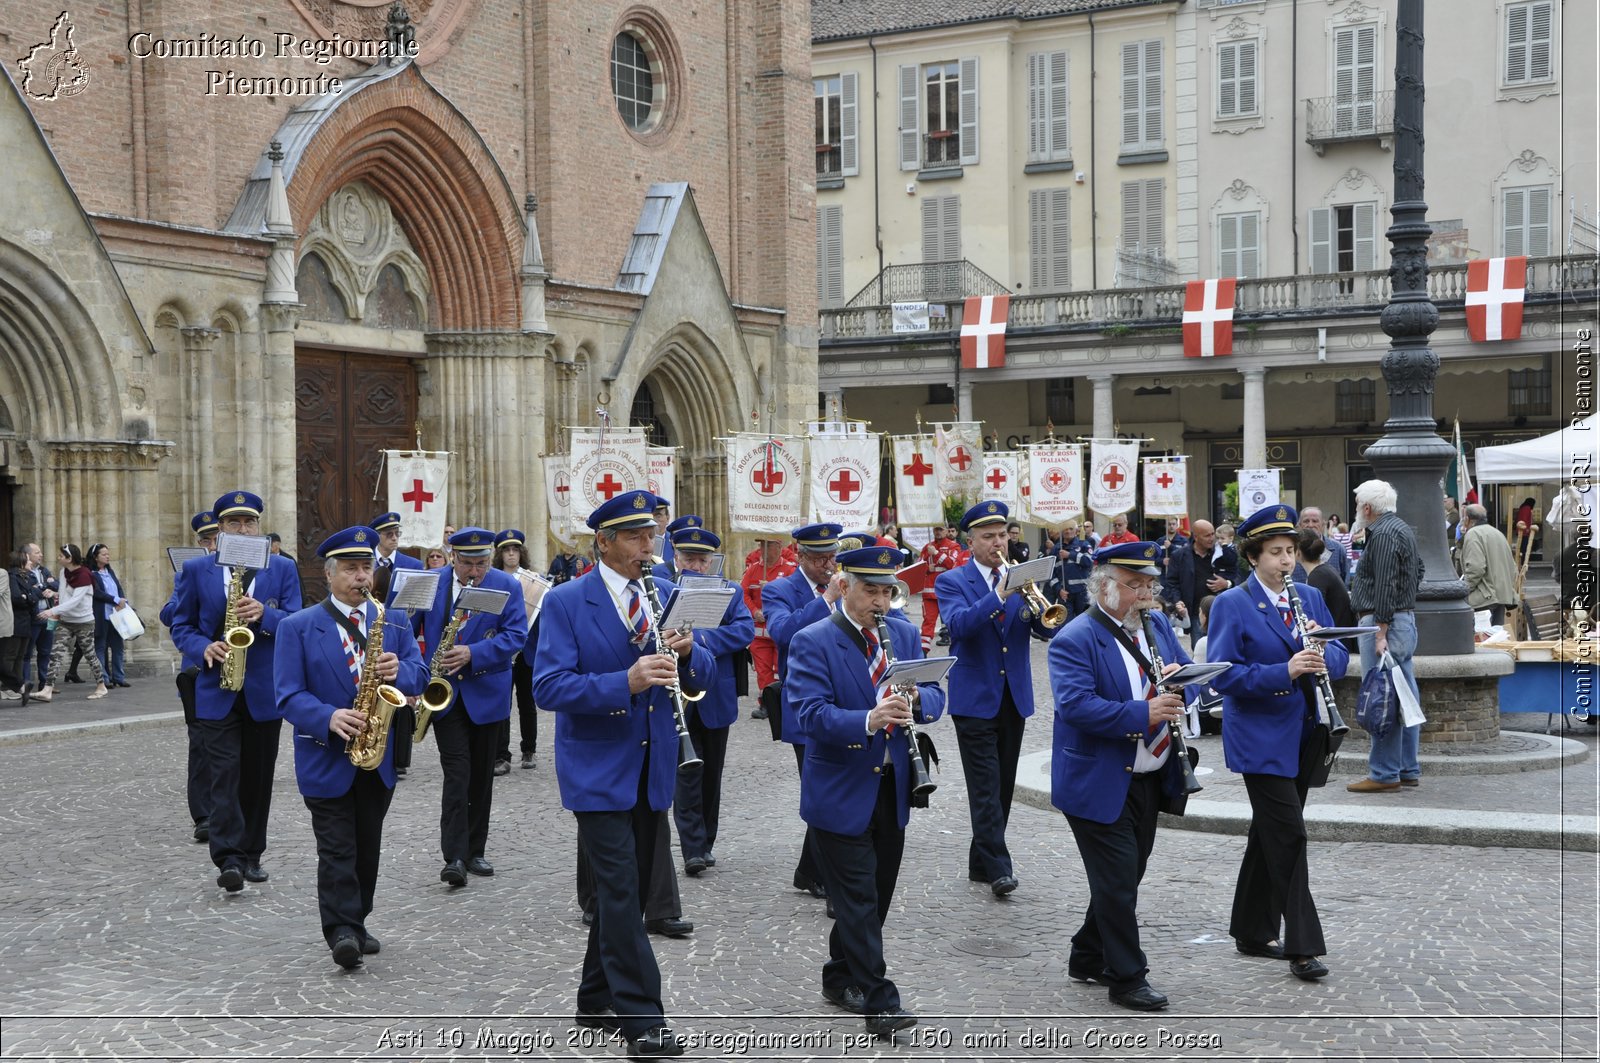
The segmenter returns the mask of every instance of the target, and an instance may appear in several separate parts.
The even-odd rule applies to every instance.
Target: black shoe
[[[130,688],[131,684],[125,681],[116,681],[110,684],[112,686],[124,688]]]
[[[332,957],[339,966],[348,970],[363,965],[362,947],[355,935],[345,935],[337,939],[332,946]]]
[[[717,863],[715,855],[709,848],[703,856],[708,867],[715,867]]]
[[[64,677],[66,682],[73,683],[82,683],[83,681],[81,677],[75,673],[70,672]]]
[[[361,951],[363,955],[375,955],[381,953],[381,941],[374,936],[370,935],[366,935],[361,942]]]
[[[1069,966],[1068,971],[1069,977],[1072,981],[1085,984],[1101,984],[1101,975],[1099,971],[1092,971],[1082,968]]]
[[[1168,1005],[1168,997],[1147,985],[1121,993],[1111,989],[1108,993],[1109,1002],[1129,1009],[1143,1011],[1152,1011],[1165,1009]]]
[[[483,877],[492,877],[495,872],[492,864],[482,856],[475,856],[466,861],[466,870],[471,874]]]
[[[824,899],[827,895],[825,887],[818,881],[808,878],[797,871],[792,878],[794,889],[804,892],[808,892],[811,896]]]
[[[751,712],[751,719],[764,720],[768,719],[768,710],[763,706],[759,706]]]
[[[1015,876],[1009,875],[1003,875],[990,883],[991,892],[997,897],[1005,896],[1015,890],[1019,884]]]
[[[645,925],[648,932],[665,936],[677,938],[686,936],[693,932],[694,926],[693,922],[678,918],[665,918],[646,921]]]
[[[1236,942],[1236,949],[1239,953],[1250,956],[1274,959],[1283,959],[1285,955],[1282,946],[1274,942],[1258,943],[1240,940]]]
[[[877,1037],[892,1039],[895,1032],[912,1027],[917,1023],[916,1016],[902,1008],[896,1007],[866,1017],[865,1024],[867,1032]]]
[[[531,752],[522,755],[520,766],[523,769],[530,769],[534,768],[534,756]]]
[[[574,1025],[583,1028],[604,1030],[612,1034],[618,1034],[621,1030],[620,1020],[613,1010],[609,1008],[593,1012],[580,1009],[574,1015]]]
[[[408,768],[399,766],[396,766],[394,770],[397,780],[406,776]]]
[[[508,774],[510,770],[510,763],[509,759],[496,761],[493,771],[493,775],[498,776],[502,776]]]
[[[242,891],[244,884],[244,876],[241,868],[234,864],[229,864],[222,869],[217,878],[217,885],[230,893]]]
[[[201,819],[195,823],[192,836],[195,843],[200,843],[209,842],[209,823],[208,819]]]
[[[856,1014],[865,1015],[866,1009],[864,992],[857,985],[848,985],[841,988],[836,988],[824,985],[822,991],[824,996],[828,1001],[845,1010]]]
[[[253,883],[262,883],[268,881],[269,873],[261,867],[259,861],[250,861],[244,866],[243,875],[246,880]]]
[[[662,1025],[636,1038],[629,1039],[627,1044],[628,1058],[632,1060],[684,1055],[685,1046],[673,1031]]]
[[[825,907],[827,919],[836,919],[834,905],[831,897],[825,899]]]
[[[440,881],[447,883],[453,888],[459,888],[465,886],[467,882],[465,862],[457,860],[446,864],[440,873]]]
[[[696,877],[706,871],[710,865],[706,858],[699,856],[687,858],[684,867],[686,874],[692,877]]]
[[[1290,961],[1290,971],[1294,976],[1303,980],[1312,981],[1325,977],[1329,972],[1327,967],[1315,957],[1299,957]]]

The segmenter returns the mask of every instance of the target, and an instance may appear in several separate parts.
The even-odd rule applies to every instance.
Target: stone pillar
[[[972,403],[972,390],[973,386],[971,380],[959,380],[956,386],[957,421],[969,422],[973,420]]]
[[[259,423],[266,466],[257,473],[246,466],[243,478],[255,480],[258,475],[266,508],[263,524],[280,535],[285,544],[298,544],[298,496],[296,479],[295,332],[303,304],[265,303],[260,308],[266,333],[261,388],[264,409]]]
[[[1093,386],[1093,418],[1091,436],[1096,439],[1113,439],[1115,435],[1115,424],[1113,403],[1114,387],[1114,375],[1109,373],[1098,373],[1087,376]],[[1110,523],[1108,519],[1090,514],[1086,513],[1102,534],[1110,530]]]
[[[216,495],[206,493],[216,486],[208,473],[215,460],[214,400],[212,382],[216,374],[215,349],[221,330],[208,327],[186,327],[181,330],[183,345],[183,388],[190,416],[184,419],[181,460],[181,480],[184,496],[181,508],[186,515],[210,506]]]
[[[1242,370],[1244,392],[1243,401],[1243,431],[1242,464],[1244,468],[1258,469],[1266,467],[1266,453],[1264,391],[1266,369],[1262,368],[1247,368]]]

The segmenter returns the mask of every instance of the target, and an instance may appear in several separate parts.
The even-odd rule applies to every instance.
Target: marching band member
[[[420,570],[425,567],[422,561],[399,551],[398,547],[401,518],[399,513],[391,511],[377,516],[369,523],[369,527],[378,533],[378,539],[375,568],[395,568]]]
[[[436,737],[443,776],[440,840],[444,863],[439,879],[455,889],[466,885],[468,875],[493,876],[494,868],[484,855],[491,811],[495,753],[499,724],[510,717],[512,659],[526,645],[527,621],[520,586],[514,577],[489,567],[494,534],[480,527],[464,527],[450,538],[453,559],[450,579],[441,578],[432,609],[413,618],[432,655],[441,649],[441,637],[463,589],[468,586],[505,591],[509,596],[500,614],[470,613],[442,658],[443,676],[452,683],[451,702],[434,714],[432,728]]]
[[[537,709],[532,697],[532,671],[528,655],[520,652],[513,658],[512,675],[520,734],[521,768],[531,770],[537,743]],[[531,615],[539,585],[532,572],[523,565],[526,558],[525,535],[519,529],[504,529],[495,536],[495,568],[514,577],[523,595],[525,614]],[[494,773],[498,776],[508,774],[510,767],[510,716],[500,726]]]
[[[913,705],[901,693],[876,686],[887,661],[874,614],[887,613],[903,552],[873,545],[839,554],[842,591],[839,611],[802,629],[790,642],[785,684],[791,710],[784,722],[796,725],[806,740],[800,803],[800,814],[814,832],[819,868],[836,914],[822,976],[823,996],[846,1010],[865,1015],[867,1032],[886,1038],[917,1023],[886,974],[882,930],[897,883],[910,807],[910,735],[904,726],[913,720]],[[907,622],[885,617],[894,659],[921,658],[919,632]],[[915,700],[917,715],[925,723],[938,719],[945,697],[937,684],[919,684]]]
[[[1230,929],[1241,954],[1290,960],[1290,972],[1305,981],[1324,977],[1329,970],[1317,957],[1327,950],[1310,887],[1303,811],[1313,769],[1323,757],[1322,743],[1313,741],[1320,716],[1328,723],[1314,677],[1322,671],[1337,679],[1348,666],[1349,652],[1338,640],[1323,641],[1321,652],[1306,643],[1296,623],[1286,584],[1296,564],[1297,513],[1283,505],[1261,509],[1237,526],[1241,554],[1254,570],[1251,578],[1217,596],[1211,610],[1207,657],[1236,663],[1211,683],[1224,696],[1223,731],[1226,765],[1243,776],[1252,809],[1252,821],[1236,885]],[[1309,628],[1332,627],[1333,620],[1319,591],[1305,583],[1294,585]],[[1282,945],[1275,943],[1283,926]]]
[[[693,639],[716,659],[702,700],[686,704],[685,716],[695,750],[703,762],[701,767],[678,772],[673,810],[687,875],[697,876],[717,862],[713,850],[718,832],[722,780],[730,726],[739,718],[733,666],[754,635],[754,624],[740,594],[735,594],[730,600],[718,628],[692,631]],[[709,569],[711,555],[721,547],[720,536],[696,526],[685,526],[672,534],[675,567],[681,572],[704,573]]]
[[[362,965],[364,956],[380,952],[380,942],[367,931],[366,919],[372,910],[380,857],[383,823],[395,785],[391,723],[380,764],[374,770],[359,770],[347,753],[348,744],[364,727],[368,717],[354,707],[368,668],[367,653],[378,609],[366,600],[373,577],[376,533],[360,525],[330,535],[317,550],[324,562],[328,593],[319,607],[309,607],[284,619],[278,629],[274,674],[278,708],[293,727],[296,780],[311,817],[318,855],[317,894],[323,934],[336,964],[347,969]],[[430,678],[409,626],[385,616],[381,656],[371,663],[375,682],[393,685],[403,694],[418,694]]]
[[[972,560],[937,578],[937,593],[951,637],[951,653],[958,658],[949,675],[950,713],[956,731],[967,788],[972,835],[968,856],[968,879],[988,883],[996,898],[1010,893],[1019,885],[1005,839],[1025,721],[1034,711],[1030,655],[1030,633],[1047,639],[1054,633],[1037,618],[1026,615],[1022,595],[1004,589],[1009,541],[1007,505],[990,500],[970,507],[959,524],[968,537]]]
[[[540,708],[556,713],[555,768],[563,806],[576,814],[579,841],[594,873],[598,910],[589,931],[577,1001],[577,1024],[621,1032],[632,1056],[682,1055],[684,1044],[664,1022],[660,973],[645,928],[641,902],[656,859],[656,833],[673,798],[679,747],[669,686],[697,691],[713,668],[712,656],[685,631],[656,632],[641,576],[651,563],[656,495],[634,490],[610,499],[588,516],[600,562],[592,573],[551,590],[543,599],[533,689]],[[657,586],[663,606],[672,586]],[[670,653],[655,653],[657,638]]]
[[[766,586],[762,599],[769,635],[777,646],[779,681],[786,679],[789,643],[801,629],[829,616],[842,596],[842,582],[834,579],[841,524],[817,523],[794,529],[791,535],[797,547],[797,571]],[[808,827],[793,878],[793,887],[819,898],[826,897],[826,889],[817,870],[813,831]],[[802,776],[805,762],[804,738],[790,716],[788,690],[784,688],[775,703],[780,720],[774,734],[792,746]]]
[[[192,836],[196,843],[209,841],[209,786],[200,731],[195,713],[195,679],[204,664],[201,660],[183,656],[183,669],[177,674],[176,684],[184,714],[187,737],[187,768],[186,793],[188,806],[193,823]],[[211,553],[215,551],[218,522],[211,510],[194,514],[191,524],[197,546]],[[160,622],[171,631],[178,600],[178,580],[175,572],[173,592],[159,614]]]
[[[759,537],[753,557],[747,559],[741,583],[746,605],[754,623],[754,636],[750,644],[750,651],[756,674],[758,690],[765,691],[777,678],[777,648],[768,633],[761,597],[766,585],[793,572],[793,564],[783,559],[779,539],[772,537]],[[758,719],[767,719],[767,708],[759,702],[751,717]]]
[[[174,594],[171,628],[172,641],[186,659],[204,664],[195,679],[195,716],[211,786],[208,828],[210,855],[219,872],[217,884],[231,893],[241,890],[245,881],[266,882],[269,876],[262,867],[281,720],[273,690],[273,662],[277,625],[302,606],[296,565],[280,555],[269,555],[267,568],[242,572],[243,595],[235,601],[237,621],[257,635],[247,652],[242,691],[223,690],[221,683],[222,666],[230,652],[223,630],[233,572],[211,555],[189,560],[180,571]],[[258,536],[263,503],[259,495],[236,490],[220,497],[212,508],[222,533]]]
[[[684,529],[704,528],[704,519],[696,514],[684,514],[666,523],[663,533],[663,546],[662,561],[653,566],[653,576],[674,583],[678,569],[673,538],[676,532]]]
[[[1170,740],[1170,724],[1184,716],[1182,694],[1157,692],[1149,680],[1150,653],[1141,618],[1149,610],[1159,656],[1169,672],[1188,660],[1154,601],[1160,574],[1156,544],[1139,541],[1100,548],[1088,590],[1094,606],[1065,625],[1051,643],[1048,657],[1055,708],[1051,803],[1066,814],[1084,865],[1091,895],[1082,926],[1073,937],[1067,972],[1076,981],[1105,983],[1111,1003],[1135,1010],[1165,1009],[1169,999],[1149,985],[1147,960],[1139,944],[1137,893],[1155,838],[1158,811],[1183,795],[1182,774]]]

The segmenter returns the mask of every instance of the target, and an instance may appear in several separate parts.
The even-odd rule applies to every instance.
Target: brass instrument
[[[1185,794],[1192,794],[1200,791],[1204,788],[1197,780],[1182,731],[1176,722],[1168,722],[1171,745],[1171,752],[1179,761]],[[1155,637],[1153,622],[1148,611],[1143,611],[1141,621],[1148,646],[1152,672],[1152,682],[1158,693],[1162,688],[1162,676],[1165,670],[1164,662],[1160,656]]]
[[[1325,765],[1330,766],[1344,738],[1350,729],[1341,716],[1336,704],[1331,680],[1325,668],[1315,676],[1327,712],[1329,741],[1324,760]],[[1312,649],[1320,656],[1325,656],[1324,640],[1306,637],[1309,628],[1300,597],[1292,579],[1285,578],[1285,588],[1297,632],[1305,647]]]
[[[243,689],[245,680],[248,650],[255,640],[255,633],[247,626],[240,623],[238,615],[238,604],[244,593],[243,578],[245,570],[235,565],[231,570],[224,617],[222,639],[228,646],[227,655],[222,664],[220,683],[222,690],[239,691]]]
[[[701,700],[706,695],[704,690],[691,694],[683,690],[676,676],[667,688],[672,700],[676,730],[679,741],[678,770],[682,772],[700,767],[703,761],[695,751],[686,720],[687,703]],[[645,593],[651,631],[653,635],[655,652],[672,656],[677,661],[677,655],[667,647],[661,623],[663,610],[655,580],[651,572],[641,571],[640,581]]]
[[[889,605],[890,610],[903,610],[910,604],[910,590],[908,584],[902,580],[896,579],[891,594]]]
[[[555,585],[549,576],[524,568],[519,567],[514,576],[519,581],[527,611],[527,617],[530,630],[541,612],[544,595]]]
[[[469,616],[470,610],[458,608],[451,616],[441,633],[440,642],[432,655],[429,681],[421,695],[417,708],[417,718],[414,734],[414,742],[421,742],[428,732],[433,715],[448,708],[454,697],[453,685],[444,675],[443,657],[454,647],[459,630]],[[474,581],[468,580],[463,585],[464,589],[474,586]]]
[[[907,722],[904,727],[908,744],[909,760],[912,773],[910,794],[924,798],[938,787],[932,780],[926,760],[920,747],[913,723]],[[874,620],[878,635],[879,643],[887,664],[894,664],[894,655],[885,613],[874,613]],[[914,708],[917,692],[915,683],[891,685],[891,692],[901,696]]]
[[[406,704],[406,696],[393,685],[378,682],[377,663],[383,652],[386,607],[368,592],[365,598],[374,605],[376,612],[370,628],[360,680],[352,708],[365,716],[361,729],[347,742],[347,755],[352,764],[363,770],[373,770],[381,764],[387,747],[389,729],[395,711]]]
[[[1037,618],[1044,627],[1054,629],[1065,623],[1068,617],[1066,606],[1060,603],[1050,604],[1032,579],[1024,583],[1019,592],[1023,597],[1025,604],[1024,608],[1031,618]]]

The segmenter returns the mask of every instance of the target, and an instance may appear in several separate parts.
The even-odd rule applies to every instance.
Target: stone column
[[[281,536],[285,544],[298,544],[298,495],[296,481],[295,332],[303,305],[298,303],[263,303],[260,309],[266,333],[261,388],[263,408],[259,426],[267,465],[259,474],[246,467],[244,479],[254,479],[259,475],[266,508],[263,524]]]
[[[971,380],[961,380],[957,383],[956,390],[957,419],[961,421],[973,421],[972,404],[972,390],[973,386]]]
[[[216,371],[215,350],[220,330],[208,327],[186,327],[181,330],[184,362],[184,392],[190,416],[184,419],[183,443],[184,451],[181,455],[181,471],[184,496],[181,508],[186,515],[207,508],[215,498],[206,491],[216,486],[207,476],[207,470],[213,466],[215,451],[214,401],[212,383]]]
[[[1109,440],[1115,437],[1115,425],[1113,404],[1114,386],[1114,375],[1110,373],[1098,373],[1087,376],[1093,386],[1093,418],[1091,434],[1093,438]],[[1089,515],[1094,525],[1102,534],[1110,530],[1110,522],[1106,518]]]
[[[1264,390],[1266,370],[1262,368],[1247,368],[1242,370],[1244,391],[1243,404],[1243,431],[1242,464],[1244,468],[1258,469],[1266,467],[1266,452]]]

